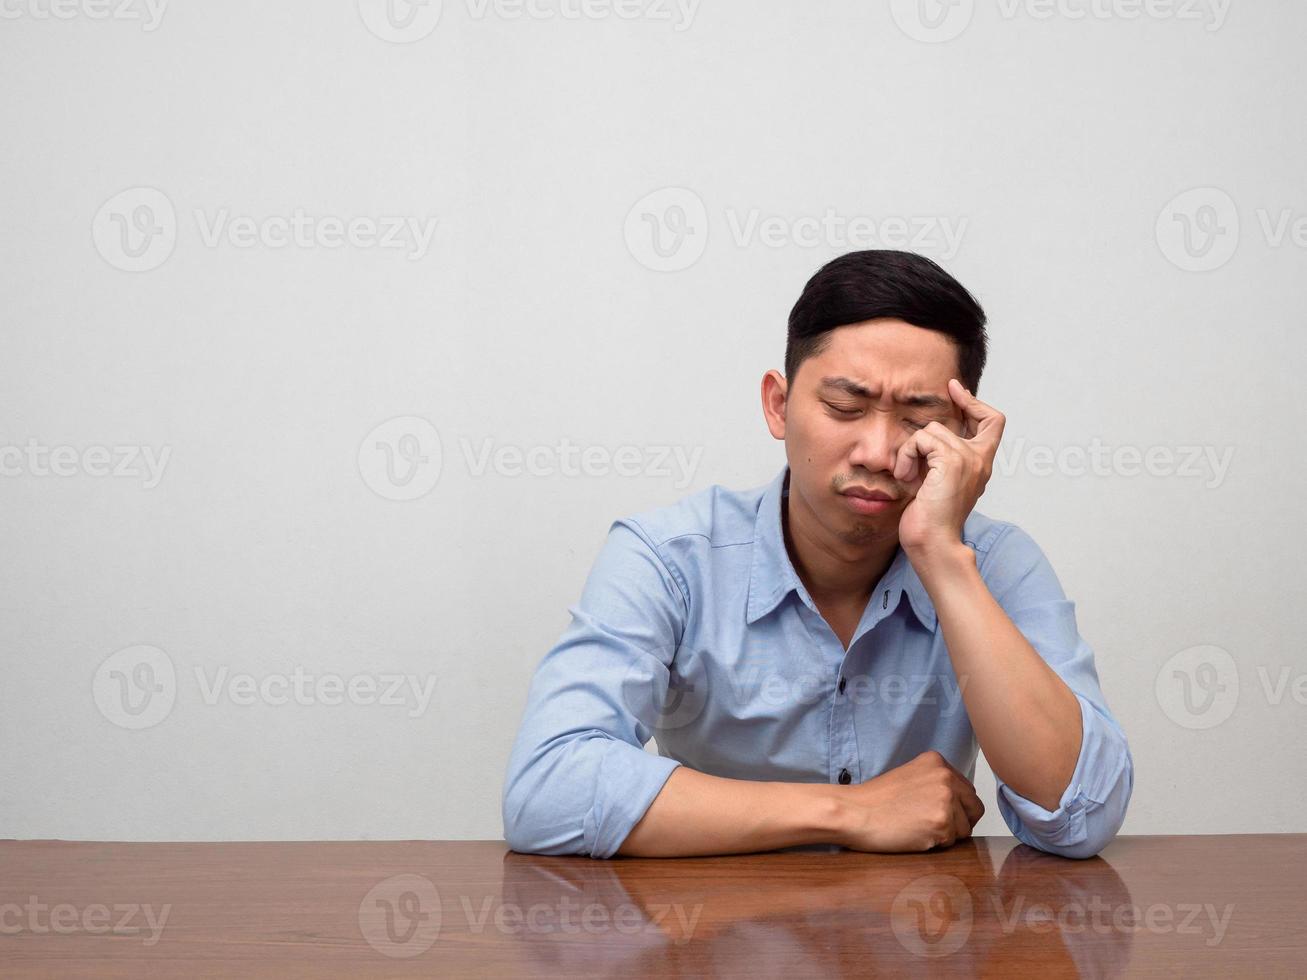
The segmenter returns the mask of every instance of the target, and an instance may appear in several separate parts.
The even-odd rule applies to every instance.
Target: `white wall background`
[[[931,231],[908,245],[944,261],[990,312],[993,355],[980,394],[1008,414],[1006,459],[981,508],[1029,529],[1054,562],[1097,657],[1105,692],[1131,738],[1138,778],[1126,833],[1306,831],[1307,679],[1301,425],[1307,273],[1304,5],[1290,0],[963,2],[921,21],[916,3],[537,0],[538,16],[483,0],[396,6],[390,28],[382,0],[127,2],[52,0],[4,0],[0,22],[0,464],[0,837],[133,839],[498,838],[500,782],[533,667],[558,636],[611,519],[718,483],[739,488],[765,483],[784,461],[761,422],[758,379],[782,361],[786,313],[815,267],[850,248],[899,243],[896,218]],[[514,446],[556,463],[561,439],[608,454],[627,446],[638,475],[530,475],[476,457]],[[368,705],[366,687],[334,705],[330,686],[278,704],[294,674],[358,685],[406,674],[431,695]],[[429,246],[376,247],[361,219],[437,219]],[[429,457],[411,483],[388,482],[381,443]],[[1106,446],[1104,475],[1028,454]],[[653,466],[660,445],[694,457],[688,480]],[[313,225],[282,248],[272,244],[298,209]],[[161,475],[115,447],[167,456]],[[354,225],[353,242],[331,248],[333,221]],[[1130,450],[1152,451],[1152,472],[1134,473]],[[978,832],[1005,832],[993,805]],[[662,220],[665,260],[648,234]],[[1182,467],[1189,446],[1212,455]]]

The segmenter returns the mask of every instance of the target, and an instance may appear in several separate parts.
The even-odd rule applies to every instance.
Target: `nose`
[[[894,412],[868,411],[856,427],[855,441],[849,457],[849,464],[856,469],[860,468],[871,473],[892,473],[898,451],[907,436]]]

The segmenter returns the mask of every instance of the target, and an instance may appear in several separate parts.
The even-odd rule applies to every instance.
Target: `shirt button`
[[[846,785],[851,782],[851,773],[845,768],[840,771],[838,778],[839,783]]]
[[[838,684],[838,691],[841,695],[845,692],[846,686],[846,678],[841,677]]]

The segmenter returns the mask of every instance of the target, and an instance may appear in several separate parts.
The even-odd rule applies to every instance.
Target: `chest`
[[[865,611],[868,600],[864,599],[854,603],[840,603],[822,602],[816,603],[819,612],[839,640],[842,648],[847,651],[851,644],[857,628]]]

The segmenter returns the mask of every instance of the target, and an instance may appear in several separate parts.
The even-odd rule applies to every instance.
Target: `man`
[[[968,837],[985,810],[970,780],[980,747],[997,777],[999,811],[1014,835],[1031,846],[1072,858],[1096,855],[1119,830],[1133,788],[1133,765],[1127,742],[1101,694],[1091,650],[1078,633],[1074,612],[1041,548],[1017,525],[988,518],[973,509],[991,473],[1005,417],[975,396],[986,359],[985,313],[971,295],[935,263],[910,253],[866,250],[837,258],[812,277],[790,315],[784,377],[773,369],[762,378],[762,406],[770,433],[784,443],[788,463],[767,486],[737,493],[716,485],[664,508],[613,522],[564,635],[537,667],[502,795],[505,838],[514,850],[550,854],[681,856],[753,852],[810,843],[832,843],[863,851],[923,851]],[[655,735],[659,755],[641,748]]]

